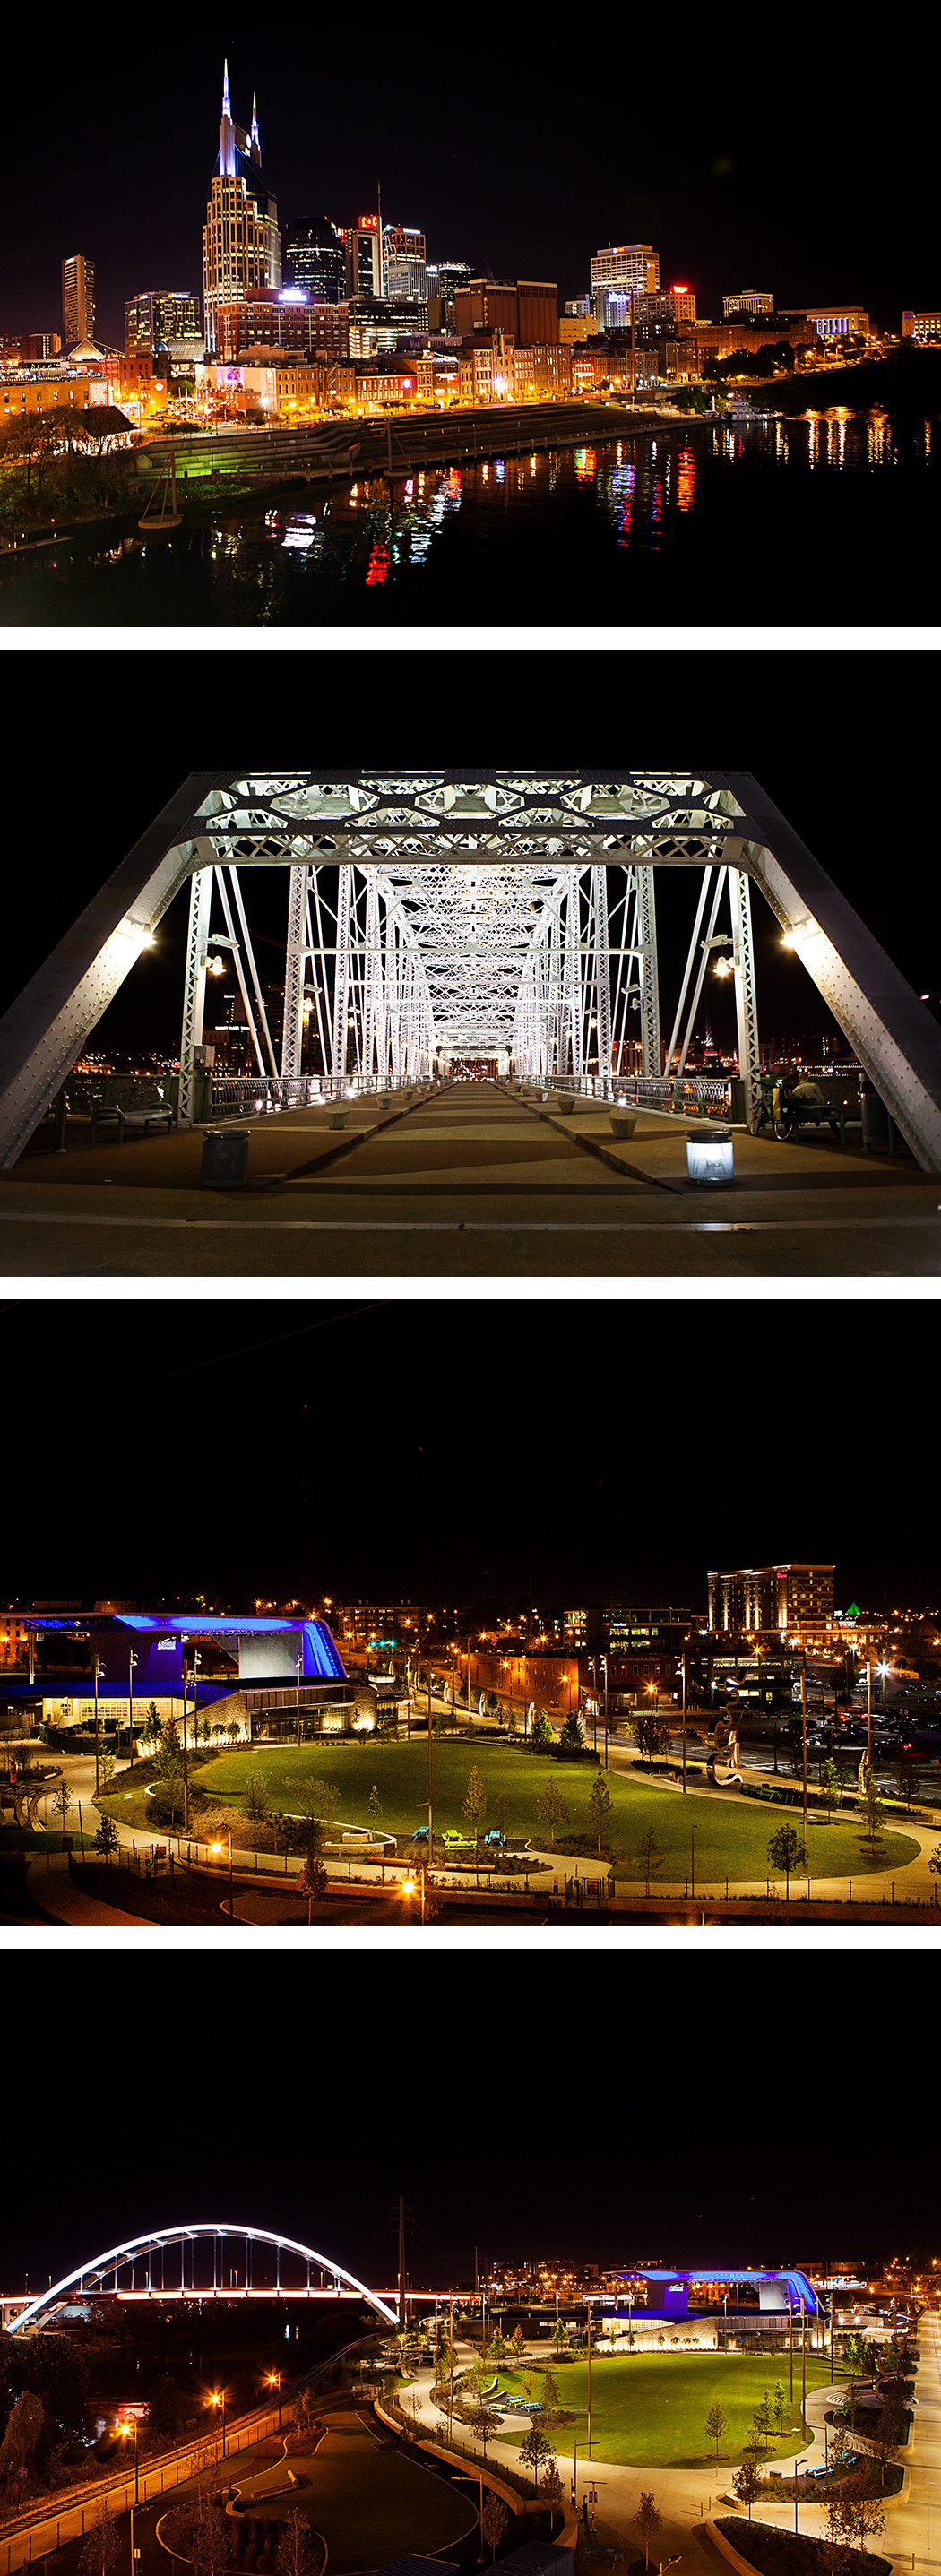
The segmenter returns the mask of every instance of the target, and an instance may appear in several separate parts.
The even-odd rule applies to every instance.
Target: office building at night
[[[382,250],[383,295],[389,298],[427,299],[426,247],[424,234],[415,229],[393,225],[384,225],[382,236]]]
[[[285,233],[283,259],[284,285],[301,290],[311,300],[339,304],[346,299],[346,251],[344,238],[339,228],[325,215],[317,216],[295,216]]]
[[[650,245],[638,244],[605,247],[598,251],[591,259],[591,303],[599,331],[622,326],[626,318],[629,323],[631,296],[658,293],[660,287],[659,258]]]
[[[774,314],[773,296],[769,291],[744,290],[723,296],[723,319],[742,319],[748,316],[757,317]]]
[[[361,215],[356,224],[342,232],[346,262],[346,293],[348,300],[367,298],[381,299],[383,295],[382,261],[380,219],[378,213]]]
[[[248,132],[233,122],[225,67],[219,152],[211,185],[203,236],[204,329],[207,351],[215,354],[218,348],[218,308],[244,302],[257,290],[276,289],[281,283],[281,254],[276,199],[263,178],[256,109]]]
[[[709,1571],[709,1628],[713,1633],[765,1631],[788,1635],[810,1631],[824,1636],[833,1623],[833,1564],[787,1564],[774,1567],[736,1569],[728,1572]]]
[[[159,350],[179,341],[200,337],[200,317],[197,297],[190,293],[148,290],[139,293],[125,303],[125,348],[129,355],[144,351],[155,357]]]
[[[66,349],[79,342],[93,341],[95,333],[95,277],[94,262],[79,254],[75,254],[62,261],[62,291],[63,337]]]

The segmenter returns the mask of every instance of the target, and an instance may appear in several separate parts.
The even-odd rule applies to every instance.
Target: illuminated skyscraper
[[[94,340],[95,312],[94,263],[78,253],[62,261],[63,338],[66,348],[79,341]]]
[[[255,100],[251,125],[247,132],[235,123],[230,112],[227,62],[225,66],[219,150],[203,230],[204,322],[207,354],[218,348],[217,312],[220,305],[233,306],[263,287],[276,288],[281,280],[281,259],[276,198],[263,180]]]

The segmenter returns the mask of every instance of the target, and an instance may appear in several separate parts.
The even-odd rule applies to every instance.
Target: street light
[[[212,2407],[221,2407],[222,2445],[222,2457],[225,2461],[226,2453],[225,2420],[225,2404],[226,2392],[224,2387],[221,2392],[214,2392],[210,2394],[209,2402]]]
[[[138,2439],[138,2421],[135,2415],[133,2426],[130,2421],[122,2423],[119,2429],[121,2440],[128,2438],[133,2428],[135,2451],[135,2510],[139,2503],[139,2462]]]
[[[232,1833],[230,1828],[228,1835],[229,1880],[229,1920],[233,1921],[233,1856]],[[225,1847],[223,1842],[217,1841],[209,1845],[210,1854],[221,1856]]]
[[[278,2391],[278,2429],[281,2430],[281,2374],[273,2372],[269,2372],[266,2383],[270,2388],[277,2387]]]

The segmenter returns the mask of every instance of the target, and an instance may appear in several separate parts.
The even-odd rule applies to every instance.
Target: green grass
[[[689,1870],[691,1829],[695,1826],[695,1883],[703,1890],[726,1879],[766,1882],[768,1839],[783,1821],[800,1830],[799,1811],[662,1790],[636,1776],[609,1771],[606,1777],[612,1799],[608,1839],[632,1878],[643,1879],[641,1843],[652,1824],[661,1861],[651,1886],[685,1880]],[[262,1772],[275,1806],[290,1812],[296,1805],[299,1782],[313,1775],[339,1789],[338,1821],[349,1826],[369,1826],[368,1801],[374,1783],[379,1790],[382,1830],[410,1834],[423,1821],[427,1803],[428,1743],[370,1736],[365,1742],[227,1751],[191,1765],[191,1779],[198,1779],[213,1801],[238,1803],[248,1770]],[[589,1799],[595,1772],[592,1766],[539,1759],[502,1743],[440,1743],[432,1749],[435,1829],[467,1827],[461,1811],[472,1766],[479,1770],[487,1796],[484,1829],[498,1822],[498,1800],[506,1796],[506,1833],[548,1843],[537,1819],[537,1800],[550,1783],[558,1787],[569,1808],[569,1833],[577,1837],[591,1834]],[[871,1850],[859,1817],[835,1818],[831,1824],[811,1819],[809,1829],[811,1877],[862,1878],[887,1868],[898,1874],[917,1856],[918,1845],[903,1833],[883,1831]],[[565,1831],[556,1839],[560,1852],[565,1849]]]
[[[592,2449],[594,2458],[646,2468],[675,2466],[716,2468],[715,2444],[705,2432],[705,2419],[717,2399],[729,2420],[719,2443],[719,2467],[740,2461],[746,2437],[760,2401],[779,2382],[785,2389],[784,2439],[772,2435],[768,2461],[791,2455],[807,2443],[800,2412],[800,2350],[795,2352],[795,2395],[792,2409],[789,2393],[789,2361],[786,2356],[742,2356],[711,2351],[700,2354],[641,2354],[592,2360]],[[575,2424],[555,2427],[550,2438],[563,2459],[577,2438],[581,2452],[586,2428],[588,2389],[587,2361],[565,2365],[555,2373],[561,2407],[576,2414]],[[832,2372],[827,2358],[807,2355],[807,2388],[830,2385]],[[539,2367],[523,2375],[536,2397],[540,2394],[542,2372]],[[513,2442],[525,2440],[526,2424],[506,2437]],[[520,2384],[513,2374],[500,2372],[501,2385]]]

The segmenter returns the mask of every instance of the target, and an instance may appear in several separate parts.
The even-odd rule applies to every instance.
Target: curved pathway
[[[914,2420],[904,2458],[904,2484],[898,2497],[887,2500],[885,2534],[875,2546],[902,2567],[941,2567],[941,2314],[931,2310],[920,2320]],[[613,2534],[628,2536],[643,2490],[652,2492],[664,2525],[656,2546],[664,2564],[687,2547],[692,2529],[734,2503],[731,2490],[732,2464],[723,2462],[718,2469],[644,2468],[593,2460],[589,2473],[598,2497],[597,2518]],[[812,2440],[774,2464],[786,2480],[822,2457],[824,2419],[827,2409],[845,2398],[845,2386],[809,2392],[805,2409]],[[823,2533],[824,2505],[802,2481],[798,2501],[799,2526],[817,2537]],[[432,2377],[425,2372],[408,2393],[417,2398],[419,2419],[428,2426],[441,2424],[440,2412],[431,2402]],[[762,2504],[761,2518],[783,2529],[794,2530],[793,2484],[789,2500],[779,2506]],[[519,2454],[498,2437],[487,2449],[492,2464],[519,2468]],[[568,2491],[571,2463],[559,2454],[559,2472]],[[578,2492],[580,2498],[589,2466],[578,2456]],[[544,2346],[531,2355],[532,2367],[547,2366]]]

